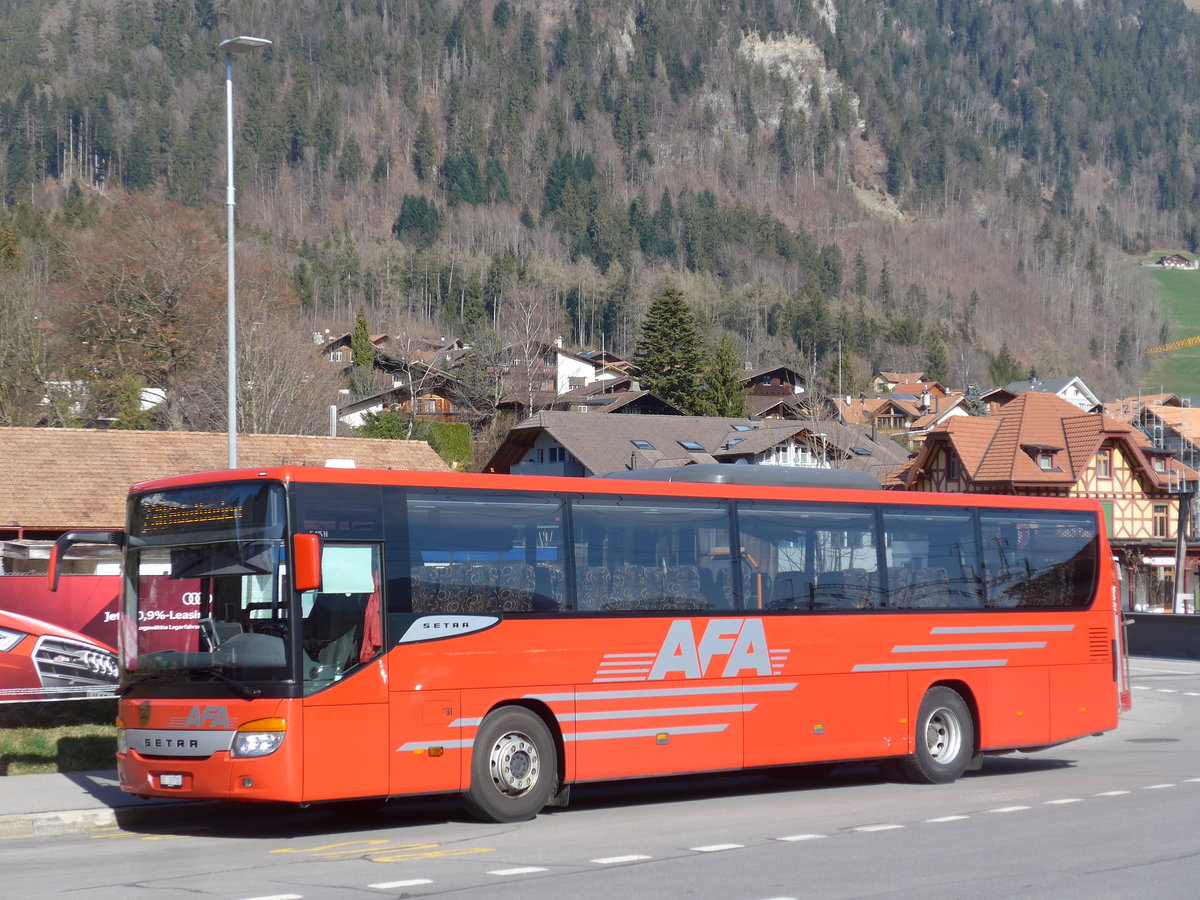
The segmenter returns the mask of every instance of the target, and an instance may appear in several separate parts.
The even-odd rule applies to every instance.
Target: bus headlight
[[[127,731],[121,718],[117,717],[115,721],[116,729],[116,738],[117,742],[116,751],[118,755],[124,755],[128,753],[128,746]]]
[[[286,720],[281,718],[267,718],[247,722],[240,726],[235,734],[231,750],[231,756],[241,758],[264,757],[274,752],[282,745],[286,732]]]

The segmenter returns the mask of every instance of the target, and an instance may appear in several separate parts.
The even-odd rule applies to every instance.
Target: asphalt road
[[[9,840],[0,845],[1,897],[174,898],[347,898],[392,897],[520,898],[563,895],[575,900],[595,898],[838,898],[1121,897],[1190,898],[1200,893],[1200,755],[1200,664],[1196,663],[1140,659],[1134,662],[1134,709],[1115,732],[1034,754],[988,759],[983,770],[948,786],[887,783],[873,767],[845,767],[826,778],[753,775],[629,782],[575,789],[571,806],[513,826],[470,822],[450,801],[398,802],[359,820],[313,810],[292,813],[250,808],[234,822],[193,818],[140,830]]]

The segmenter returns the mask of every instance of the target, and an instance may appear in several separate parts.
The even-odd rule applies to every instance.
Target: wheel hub
[[[961,740],[957,720],[945,710],[939,708],[928,719],[926,730],[926,746],[930,757],[934,760],[939,762],[954,758],[959,752]]]
[[[492,781],[501,792],[509,796],[518,796],[530,790],[537,782],[541,768],[541,762],[536,745],[527,735],[514,732],[503,735],[493,746],[489,761],[490,770]]]

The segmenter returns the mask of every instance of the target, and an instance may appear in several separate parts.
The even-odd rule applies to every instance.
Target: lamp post
[[[228,358],[227,381],[228,402],[227,411],[228,445],[228,468],[237,468],[237,374],[236,349],[235,234],[235,201],[233,123],[233,58],[273,44],[269,39],[247,36],[240,36],[222,41],[217,48],[225,54],[226,133],[227,155],[227,193],[226,197],[228,258],[227,265],[227,302]]]

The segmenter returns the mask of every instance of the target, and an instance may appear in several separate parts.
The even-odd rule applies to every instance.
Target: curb
[[[39,837],[81,833],[118,827],[116,811],[109,808],[101,809],[77,810],[0,816],[0,839],[28,837]]]

